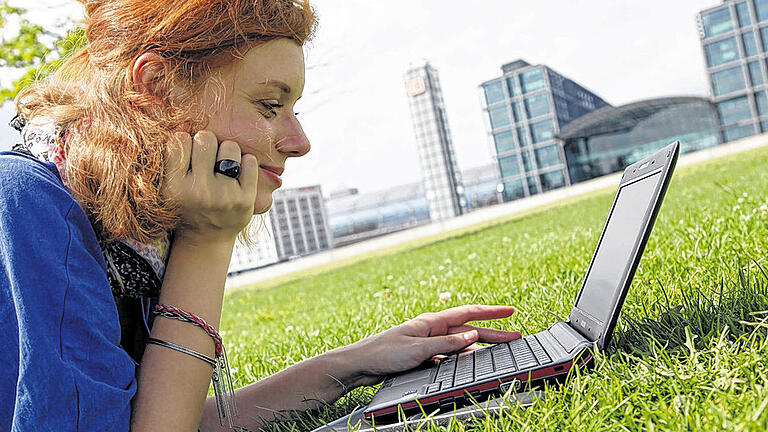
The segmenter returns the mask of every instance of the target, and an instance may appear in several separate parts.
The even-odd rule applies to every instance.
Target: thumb
[[[430,355],[435,355],[460,351],[474,343],[478,340],[479,335],[477,330],[471,330],[466,332],[440,336],[429,337],[425,342],[427,349],[430,353]]]

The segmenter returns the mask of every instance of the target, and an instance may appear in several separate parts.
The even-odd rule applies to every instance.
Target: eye
[[[263,107],[266,111],[265,117],[270,118],[274,117],[278,114],[278,110],[284,107],[284,105],[274,100],[260,100],[255,102]]]

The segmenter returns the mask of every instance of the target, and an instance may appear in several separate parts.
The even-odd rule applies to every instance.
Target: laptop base
[[[377,418],[375,429],[371,420],[365,418],[363,413],[364,408],[359,409],[346,416],[326,425],[317,428],[312,432],[329,432],[353,430],[361,432],[371,432],[375,431],[388,432],[399,432],[406,429],[411,430],[429,425],[446,426],[454,419],[462,421],[480,420],[488,416],[497,416],[510,409],[523,408],[530,406],[537,400],[543,400],[544,396],[543,391],[533,390],[528,392],[512,393],[505,396],[497,396],[477,404],[453,409],[440,409],[433,412],[428,412],[426,417],[421,413],[409,416],[403,422],[395,418],[389,423],[382,424]]]

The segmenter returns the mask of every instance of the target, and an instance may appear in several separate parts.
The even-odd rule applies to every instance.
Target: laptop
[[[387,377],[364,412],[366,418],[381,424],[398,419],[399,415],[428,414],[438,409],[446,410],[505,393],[511,389],[517,391],[537,385],[545,381],[563,379],[573,369],[583,369],[591,363],[593,346],[603,351],[609,342],[624,300],[662,202],[679,154],[679,142],[675,141],[657,152],[627,167],[624,171],[611,208],[568,320],[554,323],[548,329],[511,342],[492,345],[426,362],[417,368]]]

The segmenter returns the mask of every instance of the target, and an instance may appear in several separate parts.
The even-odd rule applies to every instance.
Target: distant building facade
[[[291,189],[279,189],[273,195],[273,205],[270,211],[272,228],[277,254],[279,260],[312,254],[332,247],[332,240],[328,226],[326,209],[320,185]]]
[[[386,190],[363,194],[336,194],[327,200],[329,226],[333,236],[334,246],[342,246],[386,234],[429,223],[430,219],[429,206],[422,183],[414,183],[391,188]]]
[[[329,224],[333,237],[334,246],[342,246],[386,234],[430,223],[429,205],[423,183],[411,183],[376,192],[360,194],[354,189],[333,192],[326,202]],[[493,165],[487,165],[466,170],[461,173],[464,182],[467,211],[498,203],[496,189],[499,179]]]
[[[555,138],[562,127],[585,114],[608,105],[604,100],[590,91],[544,65],[532,65],[521,59],[502,66],[502,76],[492,79],[481,84],[483,107],[487,120],[487,127],[495,154],[499,178],[498,191],[503,202],[519,199],[568,185],[569,181],[568,169],[561,142]]]
[[[457,163],[445,110],[445,106],[439,81],[437,70],[428,63],[422,66],[409,69],[406,74],[406,89],[421,167],[424,186],[429,207],[431,221],[438,221],[461,215],[464,211],[463,187]]]
[[[722,139],[726,142],[768,131],[768,98],[766,94],[768,75],[766,60],[768,53],[768,0],[752,0],[738,1],[726,0],[720,4],[701,11],[698,16],[701,43],[704,53],[711,90],[721,126]]]
[[[228,274],[237,273],[261,267],[278,262],[278,258],[276,246],[271,224],[270,211],[262,215],[254,216],[251,225],[252,232],[256,233],[252,246],[246,246],[238,240],[236,241],[232,256],[228,270]]]
[[[666,97],[641,101],[617,107],[605,107],[585,115],[563,127],[558,137],[563,143],[571,183],[576,183],[622,170],[627,166],[649,155],[675,140],[681,140],[681,154],[712,147],[721,143],[717,110],[711,100],[698,97]]]

